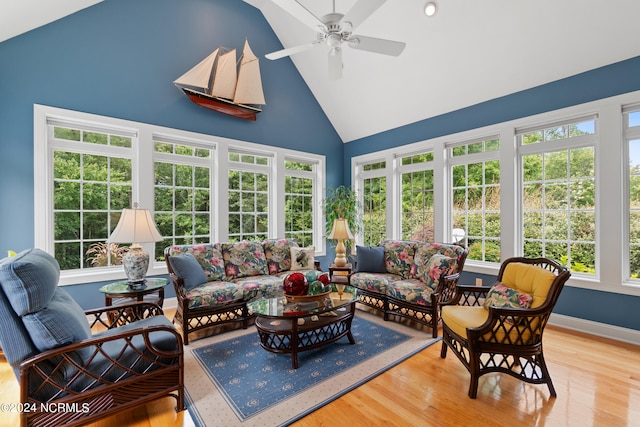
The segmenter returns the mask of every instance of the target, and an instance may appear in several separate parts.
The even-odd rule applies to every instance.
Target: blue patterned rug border
[[[222,335],[200,340],[189,346],[189,375],[185,375],[187,408],[196,427],[205,427],[207,422],[214,421],[214,425],[234,425],[287,426],[351,391],[397,365],[440,340],[432,338],[429,333],[392,322],[385,322],[379,317],[359,310],[354,321],[353,329],[357,345],[350,345],[346,337],[324,348],[300,353],[300,367],[297,371],[290,368],[290,355],[270,353],[260,347],[255,329],[233,331]],[[227,390],[207,367],[207,363],[219,365],[216,372],[231,391]],[[254,390],[250,399],[245,399],[246,384],[251,384]],[[295,388],[295,392],[282,392],[282,387]],[[223,353],[238,353],[231,360]],[[231,367],[224,364],[233,360],[238,364]],[[291,371],[282,376],[270,372]],[[257,383],[264,383],[263,389],[255,388]],[[259,369],[249,367],[249,363],[255,363]],[[241,369],[247,369],[247,373],[240,376]],[[207,382],[201,381],[204,377],[209,378]]]

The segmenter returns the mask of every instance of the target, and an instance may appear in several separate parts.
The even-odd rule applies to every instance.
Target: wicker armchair
[[[492,288],[461,286],[455,300],[442,308],[443,338],[441,357],[445,359],[448,347],[452,350],[468,370],[471,376],[468,394],[470,398],[476,398],[480,376],[492,372],[505,373],[532,384],[547,384],[551,396],[555,397],[556,393],[544,359],[542,341],[543,332],[553,308],[570,273],[567,268],[553,260],[544,258],[509,258],[502,263],[496,284]]]
[[[174,396],[177,402],[176,410],[184,410],[183,349],[181,337],[156,304],[142,302],[84,311],[65,291],[58,287],[59,268],[55,259],[45,252],[33,249],[0,261],[0,345],[20,384],[20,426],[73,426],[85,424],[164,396]]]

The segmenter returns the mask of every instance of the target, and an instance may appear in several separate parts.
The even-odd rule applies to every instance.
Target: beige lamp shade
[[[122,264],[131,289],[144,289],[146,280],[145,278],[149,265],[149,256],[139,243],[147,243],[161,241],[162,237],[157,229],[148,209],[133,209],[123,209],[120,219],[115,229],[107,241],[110,243],[132,243],[131,248],[122,256]]]
[[[330,239],[342,240],[347,239],[353,239],[353,236],[350,230],[346,219],[339,218],[334,221],[331,233],[328,237]]]
[[[143,209],[123,209],[120,219],[115,229],[109,238],[109,243],[146,243],[162,241],[162,237],[157,229],[155,224],[150,214],[149,210]]]

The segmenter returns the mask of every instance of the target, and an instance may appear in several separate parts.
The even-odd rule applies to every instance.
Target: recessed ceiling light
[[[433,1],[429,1],[425,4],[424,8],[424,12],[426,16],[431,17],[435,16],[438,10],[438,6],[437,2]]]

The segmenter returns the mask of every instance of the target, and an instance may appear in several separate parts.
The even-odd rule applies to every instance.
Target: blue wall
[[[240,0],[107,0],[94,6],[40,28],[0,43],[0,206],[0,255],[11,249],[18,251],[34,246],[33,135],[33,104],[40,104],[275,146],[325,155],[328,166],[327,186],[334,187],[342,183],[343,143],[289,58],[277,61],[260,60],[266,104],[255,123],[230,117],[193,105],[171,82],[219,46],[242,48],[246,37],[257,57],[283,48],[259,10]],[[103,301],[95,285],[65,287],[85,307],[100,305]]]
[[[400,146],[472,129],[478,128],[630,92],[640,90],[640,56],[627,60],[534,88],[492,100],[453,112],[364,138],[346,144],[344,170],[345,181],[348,185],[351,180],[351,157]],[[637,314],[640,309],[640,297],[596,291],[566,286],[561,295],[554,311],[560,314],[633,329],[640,330],[640,318]],[[464,284],[473,284],[476,278],[484,275],[465,272],[461,280]],[[490,283],[492,279],[485,277],[483,282]]]

